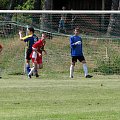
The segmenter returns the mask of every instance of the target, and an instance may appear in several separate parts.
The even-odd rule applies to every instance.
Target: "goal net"
[[[19,40],[19,36],[18,34],[19,30],[23,31],[25,37],[27,28],[30,26],[34,27],[36,35],[40,38],[42,32],[46,32],[48,36],[47,43],[45,48],[48,54],[45,56],[43,56],[43,61],[44,67],[43,69],[44,73],[59,72],[68,73],[71,62],[70,50],[69,37],[73,34],[73,30],[76,26],[80,28],[80,34],[83,40],[83,49],[84,55],[86,59],[89,71],[95,74],[120,74],[120,12],[109,12],[101,11],[97,12],[95,11],[91,12],[81,11],[20,11],[14,11],[10,12],[6,11],[2,11],[0,14],[0,42],[3,46],[3,50],[0,56],[0,72],[10,74],[21,74],[25,72],[24,68],[25,56],[25,43]],[[83,73],[81,64],[77,63],[76,67],[75,72],[79,72]]]

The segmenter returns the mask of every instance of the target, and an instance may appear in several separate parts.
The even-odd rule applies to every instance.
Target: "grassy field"
[[[94,72],[93,71],[97,64],[92,58],[94,57],[95,61],[97,56],[101,61],[100,55],[104,55],[104,46],[99,47],[99,41],[89,41],[89,44],[84,44],[85,55],[89,66],[89,71],[95,76],[91,79],[85,79],[83,73],[81,64],[77,63],[75,67],[75,77],[72,79],[69,78],[69,68],[71,60],[70,55],[69,38],[63,37],[55,37],[51,40],[47,40],[46,49],[49,55],[43,56],[44,64],[44,68],[40,72],[40,78],[36,79],[34,76],[32,79],[28,79],[27,76],[23,75],[24,55],[24,50],[25,44],[19,40],[17,35],[13,37],[5,39],[0,39],[0,44],[1,42],[4,48],[0,57],[0,76],[2,76],[2,79],[0,79],[0,120],[120,120],[120,75],[106,75],[104,76]]]
[[[82,76],[80,77],[77,72],[76,74],[75,72],[75,78],[71,79],[69,78],[67,73],[52,74],[48,74],[46,75],[42,73],[40,77],[40,78],[35,79],[37,78],[28,79],[26,76],[22,75],[7,75],[0,79],[0,120],[120,120],[120,85],[119,76],[99,76],[95,75],[92,79],[86,79]]]

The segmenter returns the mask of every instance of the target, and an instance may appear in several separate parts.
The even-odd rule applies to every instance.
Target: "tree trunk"
[[[38,27],[37,23],[38,24],[39,24],[40,18],[40,14],[33,14],[32,20],[32,24],[37,26]],[[41,0],[35,0],[34,5],[34,10],[41,10]]]
[[[16,0],[10,0],[10,4],[9,5],[8,10],[13,10],[15,6],[16,2]]]
[[[107,36],[111,35],[112,33],[113,30],[114,32],[115,26],[117,19],[119,19],[119,18],[118,14],[111,14],[110,17],[109,23],[107,31]],[[120,0],[112,0],[112,3],[111,10],[119,10],[119,8]]]
[[[16,4],[16,0],[10,0],[9,7],[8,5],[8,10],[14,10],[15,4]],[[12,14],[8,13],[7,14],[5,18],[5,20],[10,21],[12,17]]]
[[[52,10],[53,8],[53,0],[45,0],[45,10]]]

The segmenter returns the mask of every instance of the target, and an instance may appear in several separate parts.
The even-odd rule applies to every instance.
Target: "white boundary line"
[[[81,10],[63,10],[65,11],[61,10],[0,10],[0,13],[39,13],[54,14],[58,14],[67,13],[82,14],[113,14],[111,13],[116,14],[120,14],[120,11],[118,10],[113,10],[115,11],[109,10],[83,10],[85,11]]]

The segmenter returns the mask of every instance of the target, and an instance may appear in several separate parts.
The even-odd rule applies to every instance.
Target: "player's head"
[[[63,5],[62,10],[66,10],[66,7],[64,6]]]
[[[64,16],[62,14],[61,19],[62,20],[64,20]]]
[[[29,35],[34,34],[34,28],[33,27],[29,27],[28,29],[28,33]]]
[[[77,26],[74,30],[74,34],[77,35],[79,35],[80,31],[78,27]]]
[[[43,40],[45,40],[47,37],[46,33],[44,32],[43,31],[41,38]]]

